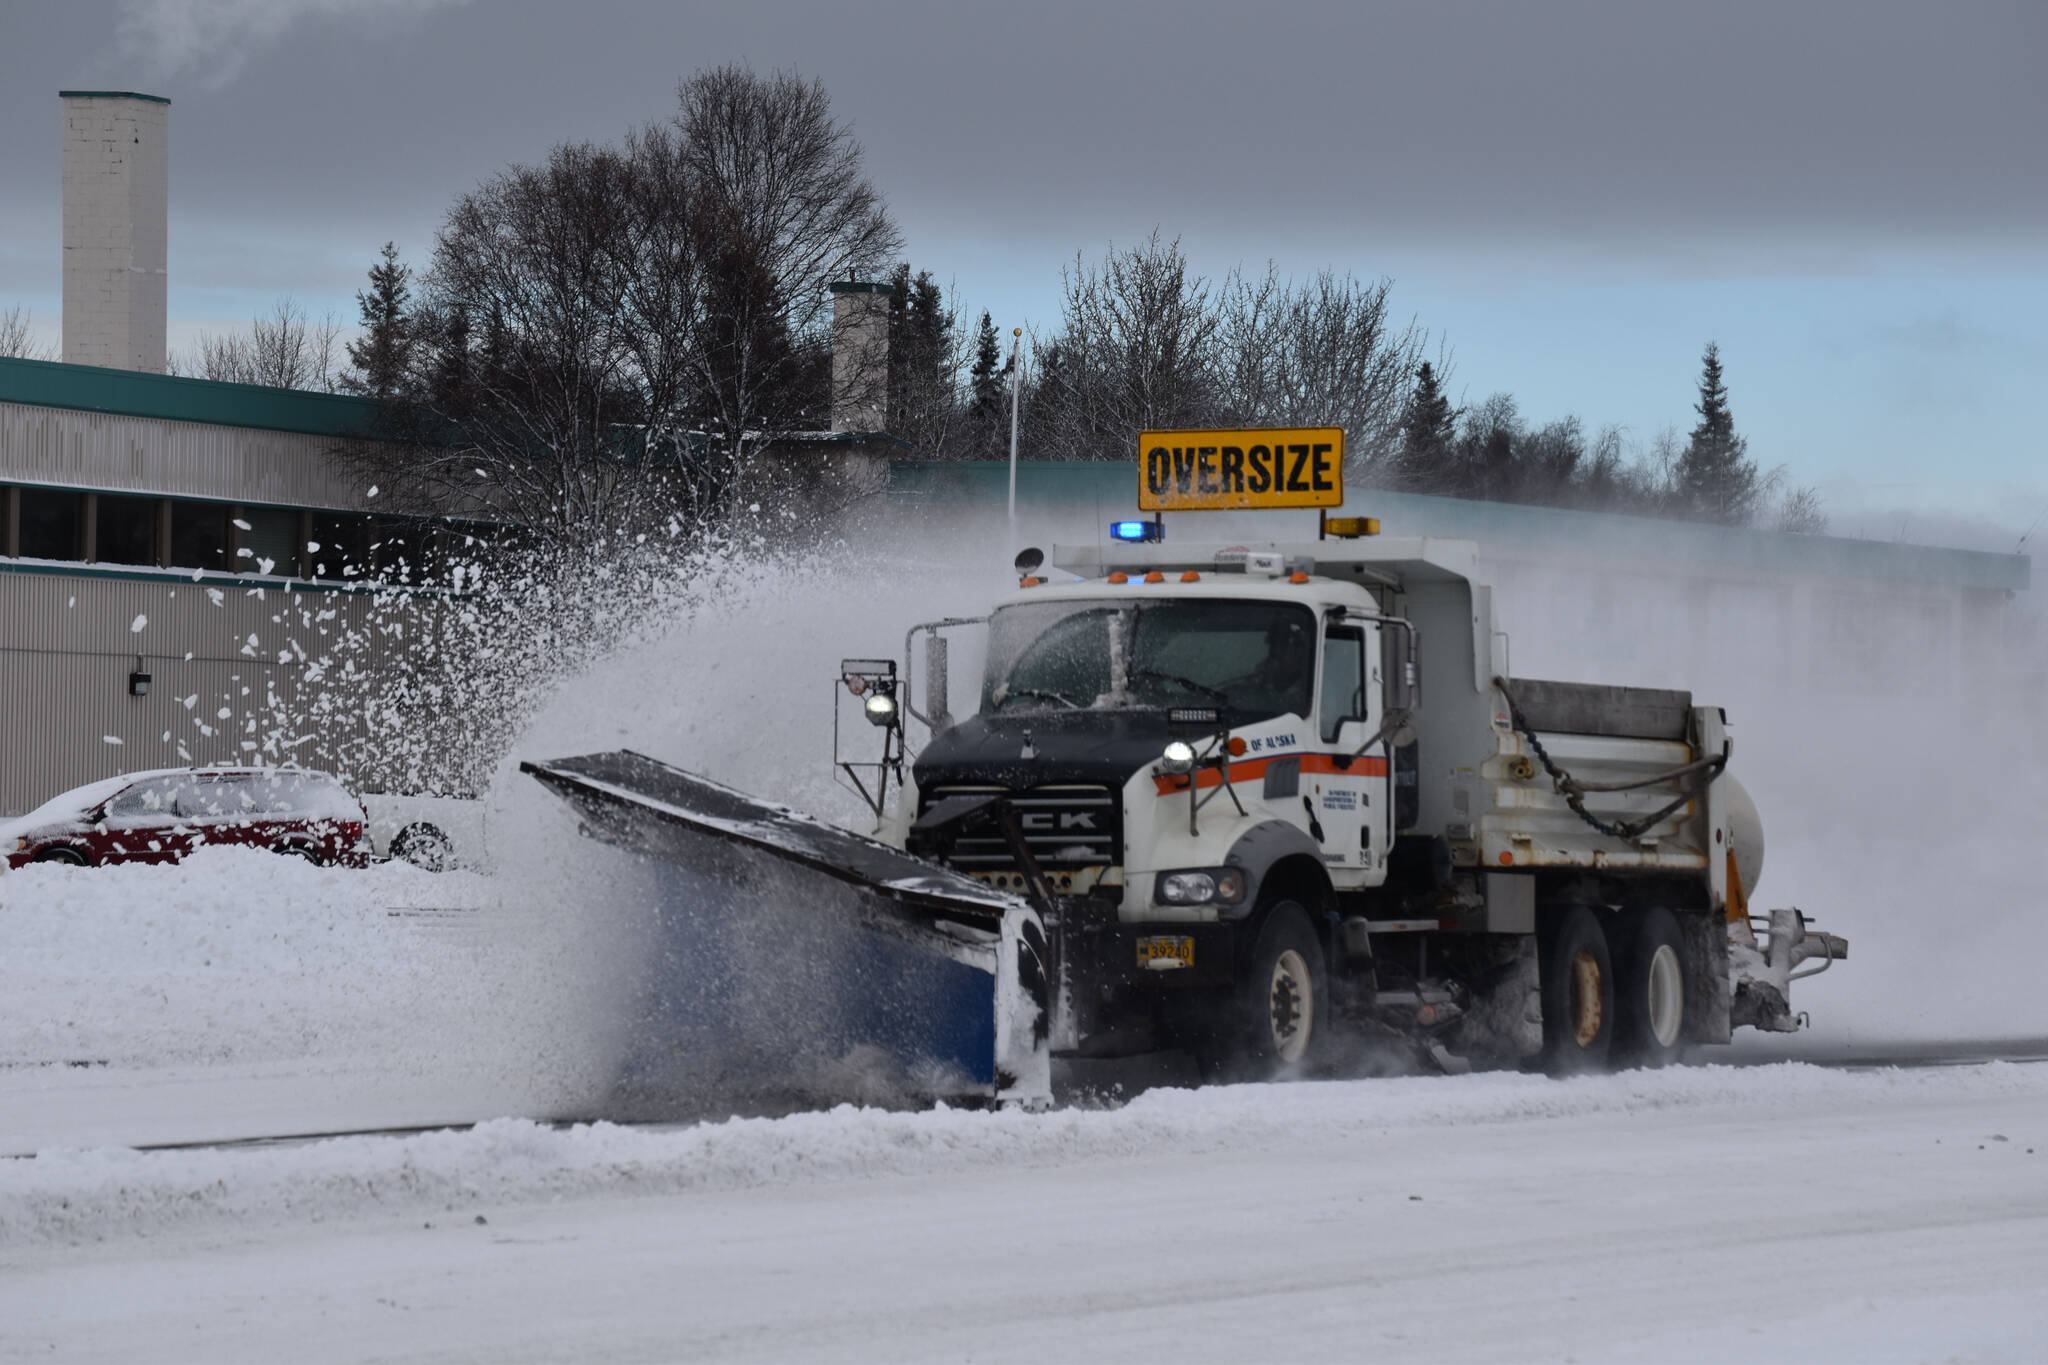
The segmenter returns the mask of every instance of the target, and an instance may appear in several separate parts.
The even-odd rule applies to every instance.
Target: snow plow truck
[[[874,1047],[900,1059],[943,1097],[1038,1105],[1051,1097],[1055,1062],[1081,1069],[1110,1060],[1172,1053],[1219,1079],[1311,1074],[1362,1046],[1405,1048],[1447,1070],[1518,1063],[1561,1073],[1672,1062],[1687,1046],[1728,1042],[1733,1029],[1796,1030],[1790,983],[1847,957],[1847,944],[1792,909],[1750,910],[1765,851],[1757,810],[1730,771],[1734,741],[1724,712],[1682,691],[1512,678],[1474,542],[1379,535],[1375,521],[1326,515],[1341,500],[1341,431],[1147,433],[1140,445],[1140,521],[1117,523],[1107,543],[1017,555],[1018,586],[985,616],[913,627],[902,659],[846,660],[839,676],[882,745],[861,789],[878,815],[874,837],[857,835],[625,751],[524,766],[578,808],[588,834],[664,860],[684,877],[665,894],[743,922],[772,900],[835,966],[827,1024],[805,1047]],[[1315,505],[1315,539],[1217,544],[1166,542],[1164,510]],[[963,718],[949,714],[947,643],[967,630],[986,631],[978,706]],[[1260,503],[1255,473],[1294,503]],[[814,980],[790,1006],[820,1013]]]

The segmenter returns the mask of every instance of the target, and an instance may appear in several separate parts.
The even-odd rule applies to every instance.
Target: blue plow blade
[[[614,1093],[635,1118],[719,1111],[775,1112],[840,1103],[996,1102],[1040,1106],[1050,1099],[1043,925],[1029,905],[955,872],[628,750],[520,766],[569,802],[582,818],[582,832],[642,862],[645,907],[631,981],[619,983],[634,1012],[632,1040]]]

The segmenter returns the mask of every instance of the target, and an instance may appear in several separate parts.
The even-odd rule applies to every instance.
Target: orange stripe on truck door
[[[1384,757],[1360,757],[1331,753],[1301,753],[1297,754],[1278,754],[1257,759],[1231,762],[1229,769],[1231,784],[1263,780],[1270,763],[1299,759],[1303,774],[1381,777],[1387,774],[1387,763]],[[1161,796],[1188,790],[1189,775],[1159,775],[1154,778],[1156,793]],[[1198,791],[1220,786],[1223,780],[1222,769],[1212,767],[1202,769],[1193,775]],[[1348,759],[1348,766],[1339,766],[1342,759]]]

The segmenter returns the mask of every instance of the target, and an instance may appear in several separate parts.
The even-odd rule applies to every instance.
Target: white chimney
[[[69,363],[162,373],[166,363],[167,163],[168,99],[129,92],[63,91],[63,251],[62,358]]]
[[[831,426],[834,432],[878,432],[885,429],[886,415],[889,334],[889,301],[894,289],[890,283],[838,281],[830,284],[834,308],[833,331]]]

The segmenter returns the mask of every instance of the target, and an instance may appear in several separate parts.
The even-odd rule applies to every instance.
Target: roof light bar
[[[1111,536],[1119,541],[1145,543],[1163,541],[1163,521],[1139,520],[1126,520],[1112,523],[1110,530]]]

